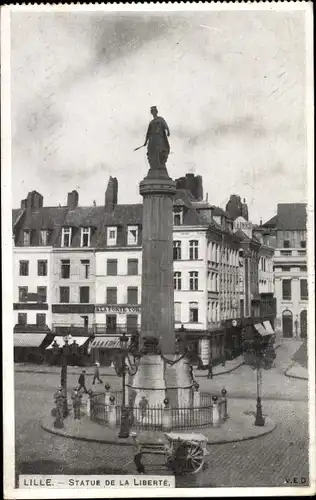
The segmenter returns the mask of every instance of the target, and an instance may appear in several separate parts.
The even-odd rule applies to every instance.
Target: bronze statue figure
[[[151,114],[153,115],[153,119],[149,123],[145,140],[144,145],[137,148],[136,147],[135,151],[139,148],[147,146],[147,157],[151,168],[164,168],[167,161],[169,155],[170,149],[168,138],[170,135],[170,131],[168,126],[166,122],[163,117],[158,116],[158,111],[156,106],[151,106]]]

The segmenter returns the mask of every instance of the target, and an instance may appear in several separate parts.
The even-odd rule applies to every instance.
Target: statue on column
[[[148,126],[147,132],[144,144],[138,148],[135,149],[135,151],[143,147],[147,146],[147,156],[150,167],[154,169],[165,168],[166,163],[170,152],[170,147],[168,139],[170,135],[169,127],[163,117],[158,116],[158,111],[156,106],[151,106],[151,113],[153,117]]]

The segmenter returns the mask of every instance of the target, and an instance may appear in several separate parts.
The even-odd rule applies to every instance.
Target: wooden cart
[[[205,465],[205,457],[209,454],[206,448],[207,444],[207,439],[203,434],[187,433],[180,433],[172,432],[170,433],[165,433],[164,437],[156,437],[154,440],[152,435],[144,433],[139,435],[132,433],[135,450],[134,460],[138,473],[144,473],[145,469],[142,460],[142,456],[146,454],[151,455],[160,455],[164,456],[164,465],[173,471],[176,475],[195,474],[201,471]]]

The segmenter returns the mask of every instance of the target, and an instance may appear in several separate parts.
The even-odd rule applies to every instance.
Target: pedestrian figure
[[[77,388],[75,388],[71,397],[73,402],[74,415],[74,419],[80,419],[80,412],[82,396],[79,392]]]
[[[100,378],[99,368],[100,364],[101,363],[97,362],[96,361],[94,371],[94,375],[92,384],[94,385],[96,380],[98,380],[99,383],[103,383],[101,379]]]
[[[146,415],[146,411],[148,406],[148,399],[144,396],[143,395],[139,403],[140,414],[142,419],[145,419]]]
[[[56,404],[55,417],[56,415],[55,427],[62,426],[62,421],[64,418],[64,402],[65,400],[63,388],[59,386],[54,394],[55,404]]]
[[[88,391],[85,384],[85,375],[86,371],[84,370],[83,369],[78,379],[78,391],[79,391],[83,388],[85,393],[86,393],[87,395]]]

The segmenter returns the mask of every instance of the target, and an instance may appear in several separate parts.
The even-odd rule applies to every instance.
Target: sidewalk
[[[243,356],[239,356],[231,360],[226,361],[225,366],[221,364],[214,366],[212,371],[213,373],[213,377],[227,373],[229,373],[235,370],[244,364]],[[194,373],[196,377],[207,377],[208,373],[208,369],[202,370],[194,369]]]
[[[192,433],[203,434],[207,439],[209,445],[235,442],[252,439],[262,436],[271,432],[275,429],[276,425],[269,417],[265,416],[265,424],[262,428],[254,425],[256,402],[243,401],[232,399],[228,399],[229,406],[228,410],[229,418],[221,427],[207,427],[199,428],[183,431],[177,431],[180,433]],[[76,420],[70,415],[64,422],[64,429],[56,429],[53,425],[53,417],[49,416],[41,423],[42,428],[48,432],[69,438],[86,441],[125,446],[133,446],[133,441],[131,437],[126,439],[118,438],[119,428],[111,428],[94,422],[85,414],[80,420]],[[164,440],[164,433],[161,431],[150,431],[150,437],[155,441]]]
[[[38,365],[27,363],[15,363],[14,370],[17,373],[28,373],[51,374],[60,374],[60,366]],[[215,376],[231,372],[244,364],[242,355],[232,360],[227,361],[224,368],[221,364],[213,368],[213,376]],[[79,375],[84,368],[88,374],[93,372],[94,366],[90,366],[81,367],[73,366],[68,366],[68,374]],[[114,367],[100,367],[100,377],[117,376]],[[196,377],[207,377],[208,369],[200,370],[194,369],[194,373]]]
[[[308,370],[296,362],[293,362],[285,371],[284,373],[287,377],[291,378],[308,380]]]

